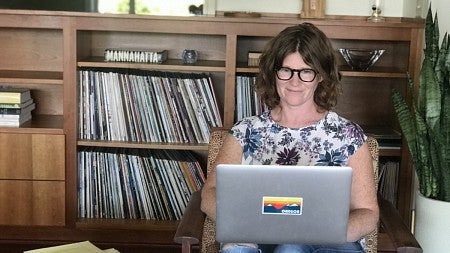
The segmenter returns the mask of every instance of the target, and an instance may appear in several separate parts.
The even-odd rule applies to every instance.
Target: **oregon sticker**
[[[264,196],[263,199],[262,214],[270,214],[293,215],[302,215],[302,208],[303,198],[297,197],[274,197]]]

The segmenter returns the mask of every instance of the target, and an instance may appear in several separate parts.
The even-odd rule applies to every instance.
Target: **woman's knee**
[[[228,244],[220,250],[220,253],[261,253],[260,249],[257,248],[257,245],[250,245],[232,244]]]
[[[313,245],[291,244],[286,244],[278,245],[272,253],[331,253],[329,252],[338,253],[360,253],[364,252],[360,245],[356,243],[347,243],[347,244],[331,246]]]
[[[295,244],[281,244],[276,247],[273,253],[310,253],[312,249],[307,245]]]

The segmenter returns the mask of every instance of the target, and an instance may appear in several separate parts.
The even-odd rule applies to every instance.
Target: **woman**
[[[317,252],[364,252],[359,240],[376,228],[379,215],[374,182],[371,157],[363,130],[356,124],[336,114],[332,109],[336,104],[340,90],[339,75],[334,50],[330,41],[323,32],[309,22],[285,29],[270,41],[261,56],[259,66],[260,70],[256,84],[256,88],[264,103],[268,104],[269,110],[260,115],[246,118],[236,123],[230,131],[216,160],[216,164],[224,163],[235,164],[269,164],[351,166],[353,171],[351,202],[347,238],[348,243],[341,245],[324,246],[318,245],[279,245],[274,249],[275,253],[288,252],[292,253]],[[215,221],[215,171],[212,170],[202,190],[202,210]],[[225,253],[238,252],[261,252],[256,244],[249,243],[224,244],[221,251]]]

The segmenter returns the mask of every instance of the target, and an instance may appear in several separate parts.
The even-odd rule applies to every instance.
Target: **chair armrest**
[[[383,196],[378,195],[378,199],[380,211],[380,218],[381,224],[392,242],[398,253],[421,253],[423,252],[419,244],[409,229],[404,222],[402,218],[395,207],[388,201],[382,197]]]
[[[189,247],[192,245],[198,244],[201,240],[203,229],[204,222],[206,215],[202,212],[200,207],[201,203],[201,190],[200,190],[193,193],[185,210],[182,218],[177,228],[176,232],[174,236],[174,242],[181,244],[185,247]]]

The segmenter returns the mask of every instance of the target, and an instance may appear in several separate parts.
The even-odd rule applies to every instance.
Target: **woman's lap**
[[[359,243],[347,243],[340,245],[308,245],[288,244],[278,245],[272,253],[363,253],[364,251]]]
[[[364,252],[364,251],[359,243],[348,243],[340,245],[310,245],[292,244],[270,245],[260,245],[259,249],[251,247],[236,245],[234,247],[228,248],[225,250],[221,250],[221,253],[284,253],[360,253]]]

